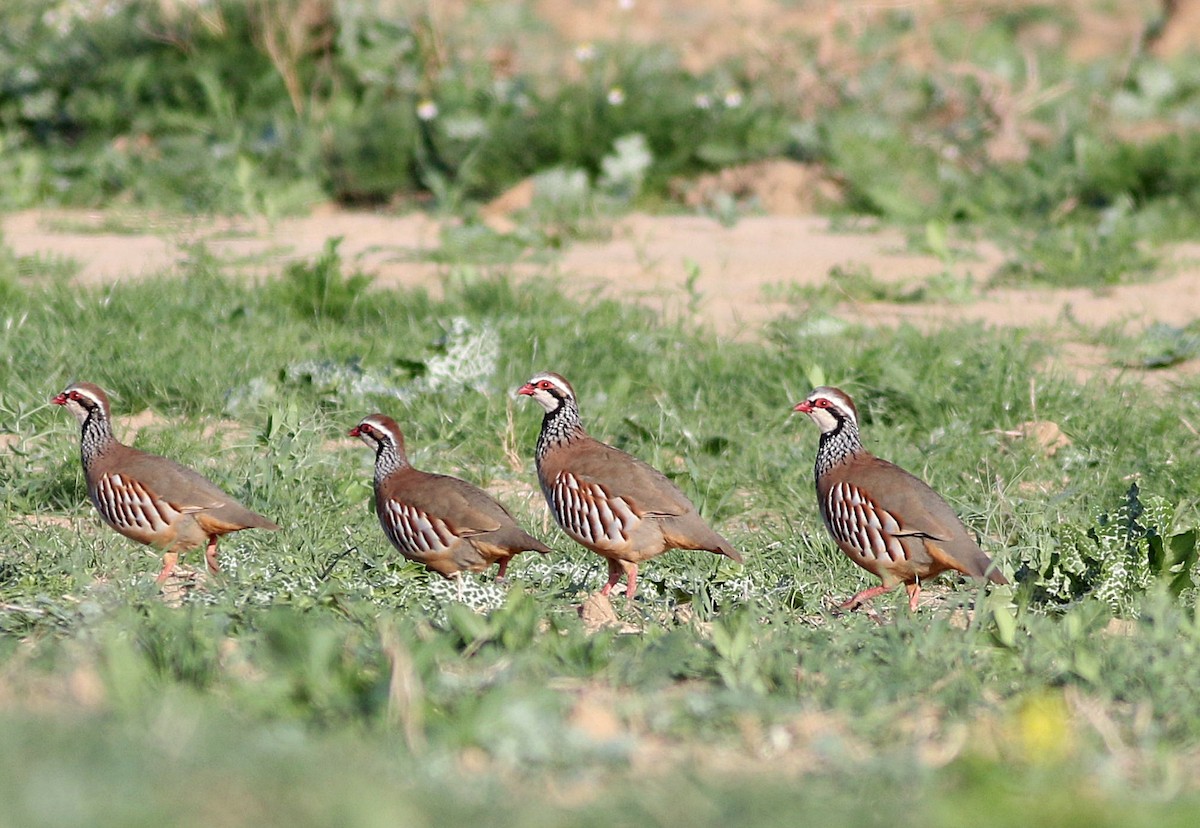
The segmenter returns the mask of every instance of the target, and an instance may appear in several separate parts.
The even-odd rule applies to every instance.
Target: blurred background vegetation
[[[639,195],[649,201],[669,197],[671,179],[754,159],[780,156],[819,164],[844,188],[846,208],[899,220],[1075,217],[1117,232],[1179,237],[1193,233],[1200,154],[1200,62],[1154,51],[1166,19],[1157,3],[974,3],[840,4],[780,2],[770,42],[749,53],[727,54],[689,30],[683,8],[679,33],[664,25],[647,38],[637,5],[564,3],[554,15],[532,2],[366,2],[362,0],[111,0],[103,3],[8,0],[0,33],[0,205],[133,203],[193,211],[294,211],[322,198],[355,205],[488,200],[530,174],[560,166],[582,169],[595,180],[620,137],[641,134],[651,157]],[[569,12],[594,15],[595,40],[574,40]],[[730,41],[743,29],[770,28],[770,20],[746,23],[730,10]],[[703,2],[692,16],[717,14]]]
[[[1017,280],[1102,284],[1145,275],[1154,264],[1144,244],[1196,237],[1200,202],[1200,63],[1191,57],[1197,34],[1190,4],[1076,2],[845,4],[758,0],[733,11],[707,1],[662,9],[660,4],[329,0],[110,0],[104,3],[7,0],[0,37],[0,207],[121,204],[204,213],[287,214],[326,200],[353,206],[429,207],[465,215],[535,174],[543,205],[572,231],[587,227],[578,216],[609,208],[681,206],[696,175],[759,159],[786,158],[809,166],[824,186],[822,207],[912,224],[934,221],[980,227],[1016,252],[1008,276]],[[699,205],[724,217],[738,206],[727,199]]]

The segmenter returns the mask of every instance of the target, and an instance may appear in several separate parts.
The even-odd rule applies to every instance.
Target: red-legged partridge
[[[859,592],[839,607],[850,610],[902,583],[906,585],[911,610],[916,611],[922,582],[950,569],[998,584],[1009,583],[942,497],[921,480],[897,466],[871,454],[861,444],[856,407],[849,396],[838,388],[818,387],[793,409],[808,415],[822,431],[814,471],[820,513],[836,544],[852,561],[880,578],[883,584]]]
[[[549,372],[536,375],[517,391],[536,400],[545,411],[535,456],[540,484],[551,511],[560,527],[576,542],[607,559],[609,579],[601,591],[605,596],[625,575],[627,599],[634,597],[639,563],[671,549],[705,550],[724,555],[741,564],[742,557],[729,541],[708,526],[685,495],[660,472],[635,457],[590,437],[582,426],[574,390],[565,377]]]
[[[163,549],[163,566],[155,582],[161,584],[170,576],[183,552],[203,546],[209,571],[218,573],[217,550],[219,536],[247,528],[280,529],[275,523],[241,505],[200,474],[171,460],[121,444],[112,433],[110,403],[103,389],[89,383],[74,383],[52,399],[53,404],[65,406],[82,425],[81,456],[89,497],[104,521],[117,532],[133,540]]]
[[[523,550],[549,554],[552,550],[521,529],[506,508],[476,486],[455,477],[418,471],[408,463],[401,430],[393,419],[381,414],[371,414],[348,432],[350,436],[358,437],[375,452],[374,485],[377,515],[387,537],[405,558],[419,563],[447,578],[455,578],[463,570],[479,572],[499,562],[498,578],[503,578],[510,560]]]

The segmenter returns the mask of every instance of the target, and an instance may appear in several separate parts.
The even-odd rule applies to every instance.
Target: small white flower
[[[418,118],[424,121],[429,121],[435,118],[440,113],[437,104],[433,101],[429,99],[424,99],[418,103],[416,111]]]
[[[621,106],[625,101],[625,95],[624,90],[620,87],[613,87],[609,89],[606,98],[608,103],[613,106]]]
[[[575,47],[574,54],[576,60],[581,63],[586,63],[592,61],[596,55],[596,50],[594,44],[590,42],[582,42]]]
[[[744,98],[741,92],[737,89],[726,92],[723,99],[724,105],[728,108],[737,108],[743,103]]]
[[[712,99],[708,94],[700,93],[694,97],[694,104],[698,109],[707,110],[712,107]]]

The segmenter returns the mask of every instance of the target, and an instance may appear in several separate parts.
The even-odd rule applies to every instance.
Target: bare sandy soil
[[[762,323],[798,306],[787,301],[789,287],[827,285],[832,267],[860,269],[881,282],[917,286],[941,272],[982,286],[1004,259],[994,246],[982,242],[963,260],[946,264],[935,257],[910,253],[903,234],[891,229],[838,230],[818,216],[749,216],[728,227],[703,216],[652,216],[635,214],[618,221],[609,240],[574,243],[551,265],[518,264],[512,272],[529,275],[557,275],[568,289],[638,300],[673,315],[693,316],[728,337],[755,337]],[[392,215],[325,210],[271,224],[263,220],[234,219],[195,221],[122,215],[122,223],[147,228],[138,234],[104,232],[113,216],[83,211],[28,211],[0,217],[5,243],[21,256],[69,257],[80,263],[79,283],[98,284],[176,271],[200,241],[221,260],[244,264],[248,273],[270,278],[290,261],[315,257],[331,237],[343,237],[341,252],[347,261],[375,275],[377,287],[426,287],[437,293],[446,268],[428,260],[441,241],[437,222],[424,214]],[[885,326],[906,320],[923,325],[974,319],[990,326],[1047,326],[1067,317],[1091,327],[1119,323],[1139,326],[1156,320],[1180,326],[1200,317],[1200,242],[1172,247],[1164,263],[1160,279],[1108,289],[974,289],[968,301],[923,303],[845,302],[837,311],[845,317]]]

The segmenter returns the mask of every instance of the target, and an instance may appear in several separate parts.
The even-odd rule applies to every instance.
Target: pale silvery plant
[[[438,390],[444,387],[457,388],[465,387],[480,391],[487,391],[489,382],[496,372],[500,354],[500,335],[492,325],[484,323],[477,326],[465,317],[454,317],[450,321],[446,336],[446,352],[425,360],[426,374],[415,383],[419,390]]]

